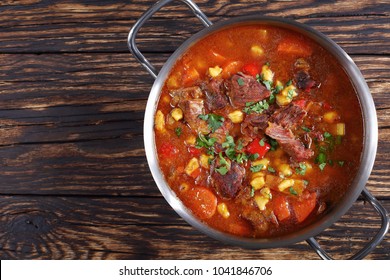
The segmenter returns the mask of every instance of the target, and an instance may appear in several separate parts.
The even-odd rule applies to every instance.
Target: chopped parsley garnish
[[[327,162],[327,159],[326,154],[325,154],[321,152],[322,153],[319,153],[315,160],[315,162],[319,164],[323,164]]]
[[[273,151],[277,149],[278,144],[276,140],[271,138],[269,138],[269,142],[271,146],[271,149],[269,150]]]
[[[237,147],[236,147],[238,151],[242,150],[243,148],[243,144],[240,138],[238,141]]]
[[[258,74],[257,73],[256,78],[257,82],[260,83],[262,82],[263,78],[263,77]]]
[[[265,144],[265,138],[263,138],[259,141],[259,144],[262,148]]]
[[[275,95],[273,92],[271,92],[269,98],[268,102],[269,104],[273,104],[275,101],[276,100]]]
[[[326,163],[322,163],[318,165],[320,166],[319,167],[321,171],[323,171],[326,165]]]
[[[259,156],[259,155],[260,154],[257,153],[249,155],[248,159],[254,161],[252,160],[256,160]]]
[[[226,166],[222,166],[220,167],[215,169],[216,171],[222,175],[226,175],[228,171],[227,167]]]
[[[244,162],[242,161],[246,161],[250,158],[249,157],[248,155],[244,153],[241,153],[237,155],[235,159],[236,162],[240,164]]]
[[[227,135],[224,143],[222,143],[222,147],[225,148],[231,148],[235,146],[234,139],[232,136],[228,135]]]
[[[247,101],[246,106],[243,110],[244,113],[249,114],[253,113],[253,112],[257,113],[261,113],[269,108],[269,105],[266,100],[261,100],[263,101],[255,102],[248,102]]]
[[[287,97],[288,98],[291,100],[293,99],[295,91],[293,89],[289,89],[291,90],[288,90]]]
[[[257,165],[250,167],[250,170],[253,172],[258,172],[263,169],[264,165],[262,164],[258,164],[260,165]]]
[[[252,186],[250,196],[253,197],[255,192],[255,190]]]
[[[278,86],[277,84],[272,92],[273,94],[277,94],[278,93],[282,90],[283,90],[284,87],[282,85],[278,84]]]
[[[345,162],[343,161],[338,161],[338,165],[342,167],[343,166]]]
[[[324,132],[324,134],[323,134],[325,139],[328,139],[332,137],[332,136],[333,135],[328,132]]]
[[[206,114],[204,115],[202,114],[198,116],[201,119],[207,121],[209,127],[212,131],[213,132],[222,126],[224,119],[223,117],[215,114]]]
[[[209,137],[202,134],[199,134],[196,140],[196,146],[194,147],[198,148],[198,149],[203,147],[207,149],[212,148],[214,144],[217,140],[216,138],[209,138]]]
[[[222,152],[220,152],[219,155],[219,159],[220,167],[216,168],[215,170],[222,175],[224,175],[229,171],[230,167],[230,162],[229,162],[222,156]]]
[[[274,173],[276,172],[274,168],[270,166],[267,167],[269,168],[267,168],[269,172]]]
[[[285,85],[286,87],[291,85],[292,83],[292,79],[291,79],[288,81],[287,82]]]
[[[182,133],[182,128],[180,127],[176,127],[174,131],[176,132],[174,133],[178,136],[176,137],[180,137],[180,136]]]
[[[267,90],[271,91],[272,89],[272,81],[264,80],[262,82],[265,86],[267,89]]]
[[[305,175],[307,168],[306,164],[304,163],[299,163],[299,168],[296,168],[296,173],[301,175]]]
[[[309,181],[305,180],[303,180],[304,185],[307,186],[309,183]]]
[[[242,78],[238,78],[237,81],[237,83],[240,85],[238,86],[242,86],[246,84],[245,83],[243,79]]]
[[[289,190],[290,194],[294,195],[298,195],[298,194],[294,188],[292,187],[290,187]]]
[[[308,128],[304,126],[301,127],[303,131],[304,130],[306,132],[310,132],[312,131]]]

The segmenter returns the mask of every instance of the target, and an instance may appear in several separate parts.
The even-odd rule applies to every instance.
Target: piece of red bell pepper
[[[270,150],[271,146],[270,144],[261,139],[257,138],[256,138],[247,146],[246,150],[251,154],[256,154],[256,152],[259,156],[259,158],[263,158],[268,151]]]

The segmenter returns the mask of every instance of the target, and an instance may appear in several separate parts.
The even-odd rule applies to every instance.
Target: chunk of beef
[[[241,124],[241,131],[243,135],[248,136],[252,138],[261,137],[264,135],[264,131],[265,129],[268,125],[269,115],[267,114],[257,114],[253,113],[253,114],[246,115],[245,119],[244,120]]]
[[[230,80],[227,83],[227,93],[229,97],[231,103],[233,107],[241,107],[245,106],[247,102],[257,102],[262,100],[270,96],[270,92],[252,76],[243,74],[244,73],[239,73],[232,76]]]
[[[310,89],[315,87],[319,87],[319,84],[311,78],[308,72],[301,70],[296,73],[294,77],[295,81],[296,84],[299,89],[306,91],[310,91]]]
[[[204,96],[203,95],[201,88],[197,86],[192,87],[184,88],[183,88],[171,91],[170,94],[172,98],[171,101],[171,105],[175,107],[182,101],[192,99],[199,99]]]
[[[205,92],[206,96],[206,106],[208,110],[212,111],[224,108],[227,104],[228,103],[227,98],[226,94],[225,96],[225,91],[224,84],[222,79],[213,79],[208,83],[203,85],[202,87]]]
[[[233,125],[233,124],[230,119],[225,119],[225,120],[222,125],[222,126],[215,130],[215,132],[211,133],[210,136],[212,138],[216,138],[217,140],[216,142],[221,144],[226,141],[226,136],[229,135],[229,131],[232,129]]]
[[[236,163],[237,162],[232,161],[230,165],[230,170],[224,175],[221,174],[214,169],[219,168],[219,162],[220,161],[216,160],[211,167],[211,184],[220,195],[225,198],[230,199],[234,198],[238,193],[242,187],[242,183],[245,175],[245,168]]]
[[[301,161],[309,158],[313,156],[314,152],[311,150],[306,148],[302,142],[295,138],[293,134],[290,129],[287,129],[277,124],[270,123],[265,132],[268,136],[276,140],[283,150],[293,158],[297,161]]]
[[[269,223],[266,218],[263,214],[262,212],[258,211],[258,209],[246,208],[242,213],[241,217],[250,222],[254,230],[257,234],[260,234],[266,231],[269,227]]]
[[[183,88],[171,91],[170,94],[172,98],[171,101],[171,105],[176,107],[177,105],[183,111],[184,119],[192,129],[196,131],[196,132],[207,133],[210,131],[206,121],[199,119],[199,115],[205,113],[205,109],[202,90],[197,86],[192,87]]]
[[[306,111],[296,104],[290,103],[290,105],[281,108],[274,113],[270,119],[270,121],[280,125],[285,128],[290,128],[294,127],[302,122],[307,113]]]
[[[184,119],[192,129],[196,131],[204,134],[209,132],[210,130],[208,126],[207,122],[199,118],[199,115],[204,114],[204,103],[203,99],[191,99],[187,100],[181,100],[178,105],[182,110],[183,111]]]

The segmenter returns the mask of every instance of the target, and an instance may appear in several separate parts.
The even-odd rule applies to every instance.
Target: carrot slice
[[[191,209],[193,213],[201,219],[207,219],[211,217],[215,214],[217,206],[217,198],[212,191],[207,188],[203,187],[196,187],[189,189],[186,193],[186,198],[185,196],[186,205]]]
[[[290,217],[289,203],[288,202],[285,196],[280,195],[273,197],[274,212],[276,216],[279,221],[282,221]]]
[[[312,49],[306,44],[305,44],[298,39],[300,38],[284,38],[279,44],[277,48],[278,52],[287,54],[291,54],[304,57],[310,56],[312,53]]]
[[[223,66],[223,70],[221,74],[222,78],[226,79],[233,75],[234,74],[240,71],[243,63],[240,61],[230,61],[230,62]]]
[[[315,208],[317,196],[316,193],[312,193],[306,196],[308,197],[301,201],[297,201],[292,204],[293,205],[293,209],[298,222],[303,222],[309,215],[313,210]]]

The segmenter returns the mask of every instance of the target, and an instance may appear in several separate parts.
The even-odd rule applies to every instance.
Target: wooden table
[[[185,222],[171,209],[158,190],[150,174],[144,152],[142,130],[145,105],[153,80],[128,51],[126,41],[128,30],[155,0],[83,0],[50,1],[30,0],[16,1],[2,0],[0,7],[0,259],[319,259],[312,249],[304,242],[281,248],[258,250],[249,250],[227,245],[203,235]],[[377,109],[379,125],[379,143],[375,166],[367,186],[386,208],[390,210],[390,97],[388,93],[390,85],[390,3],[386,1],[351,0],[335,1],[257,1],[197,0],[196,2],[213,23],[241,15],[257,14],[292,18],[326,34],[348,52],[360,68],[371,90]],[[157,14],[139,33],[139,47],[155,65],[161,66],[174,50],[187,38],[203,27],[182,3],[176,2]],[[368,204],[359,199],[341,220],[318,236],[319,242],[336,258],[345,258],[363,246],[379,227],[380,218]],[[372,259],[390,259],[390,240],[388,236],[367,258]]]

